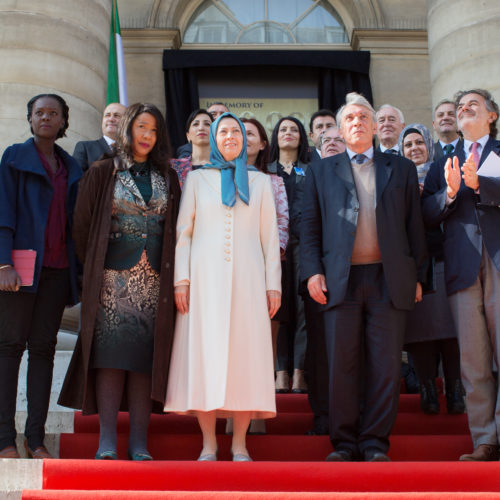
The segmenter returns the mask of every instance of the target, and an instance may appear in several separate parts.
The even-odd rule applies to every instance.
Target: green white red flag
[[[126,77],[123,48],[120,29],[117,0],[112,0],[112,8],[110,28],[109,58],[108,65],[107,96],[106,103],[119,102],[128,107],[128,101]]]

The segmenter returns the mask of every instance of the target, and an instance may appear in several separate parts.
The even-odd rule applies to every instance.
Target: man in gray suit
[[[462,455],[460,461],[496,461],[499,457],[498,446],[500,442],[500,389],[493,370],[493,362],[500,367],[500,174],[482,174],[478,169],[491,152],[500,155],[500,141],[496,141],[499,108],[488,91],[481,89],[460,91],[455,98],[458,127],[464,138],[463,144],[453,157],[448,156],[432,164],[426,178],[422,195],[424,219],[429,226],[444,225],[444,255],[446,287],[459,340],[462,381],[466,391],[466,402],[469,425],[474,447],[473,453]]]
[[[447,155],[454,153],[455,149],[460,148],[462,144],[459,137],[456,120],[455,103],[448,99],[443,99],[438,103],[434,109],[433,127],[438,137],[438,141],[436,141],[434,149],[434,156],[433,160],[435,161]]]
[[[98,160],[106,153],[110,153],[112,144],[115,142],[119,124],[127,108],[119,103],[110,103],[104,110],[102,121],[102,131],[103,135],[99,140],[85,141],[81,141],[76,144],[74,149],[73,156],[80,165],[83,171],[86,171],[94,162]]]
[[[374,109],[363,96],[351,92],[337,114],[337,122],[346,144],[346,151],[310,165],[305,180],[300,232],[301,280],[306,282],[310,297],[319,304],[323,314],[329,369],[330,404],[329,417],[330,437],[335,450],[327,457],[327,461],[388,461],[389,437],[396,417],[399,395],[401,360],[406,314],[422,296],[421,282],[425,281],[427,264],[426,245],[416,169],[412,162],[398,155],[374,152],[372,142],[376,127]]]

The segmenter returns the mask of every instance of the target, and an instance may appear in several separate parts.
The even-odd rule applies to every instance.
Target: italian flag
[[[112,8],[110,28],[109,58],[108,67],[107,95],[106,104],[118,102],[128,107],[128,100],[125,67],[122,42],[120,30],[119,18],[117,4],[117,0],[112,0]]]

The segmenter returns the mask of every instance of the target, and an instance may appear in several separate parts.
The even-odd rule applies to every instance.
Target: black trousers
[[[330,437],[335,449],[350,448],[356,455],[374,447],[385,453],[389,450],[389,438],[397,413],[400,383],[401,355],[405,328],[406,312],[393,308],[388,292],[381,264],[351,266],[348,285],[344,302],[324,313],[325,336],[329,362],[330,409],[329,415]]]
[[[70,293],[70,279],[68,269],[43,268],[37,292],[33,293],[23,292],[0,292],[0,449],[15,444],[16,435],[15,420],[17,391],[20,361],[27,346],[28,351],[27,391],[28,413],[25,429],[25,435],[32,450],[43,444],[51,389],[54,357],[58,331],[64,309]]]
[[[326,348],[323,319],[323,312],[319,310],[318,306],[305,289],[303,294],[307,337],[307,345],[305,359],[306,378],[308,387],[308,400],[314,416],[313,430],[320,432],[326,431],[328,427],[329,397],[329,383],[328,358]]]

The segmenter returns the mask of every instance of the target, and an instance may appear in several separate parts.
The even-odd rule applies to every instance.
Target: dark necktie
[[[446,144],[443,149],[446,156],[452,153],[454,149],[454,146],[451,144]]]
[[[364,154],[358,154],[354,156],[353,159],[356,164],[361,164],[365,162],[367,158]]]

